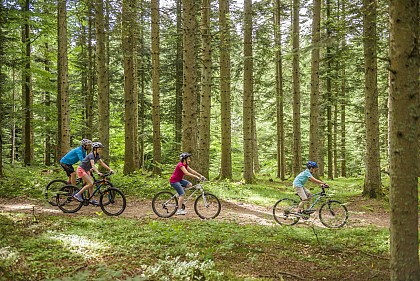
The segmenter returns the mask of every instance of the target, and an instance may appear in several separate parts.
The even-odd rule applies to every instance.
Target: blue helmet
[[[308,161],[306,164],[306,166],[308,169],[313,168],[318,168],[318,166],[316,162],[312,161]]]

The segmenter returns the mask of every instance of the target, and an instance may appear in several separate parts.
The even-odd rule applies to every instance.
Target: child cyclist
[[[301,199],[301,201],[298,206],[298,212],[302,212],[305,207],[306,204],[309,204],[309,199],[312,195],[310,191],[306,188],[304,186],[308,180],[308,179],[314,183],[328,187],[328,185],[322,181],[317,179],[313,177],[313,173],[317,172],[318,167],[317,163],[313,161],[308,161],[306,164],[307,169],[303,171],[298,175],[296,177],[293,182],[293,185],[297,193]]]
[[[172,187],[176,190],[179,195],[177,215],[185,215],[186,211],[182,208],[184,200],[184,196],[185,192],[184,189],[192,186],[192,183],[182,178],[185,176],[189,176],[195,178],[199,180],[205,180],[205,177],[200,174],[188,166],[190,165],[191,159],[191,154],[186,152],[185,152],[180,155],[180,161],[175,168],[174,172],[170,178],[170,183]]]
[[[70,151],[60,160],[60,164],[66,173],[68,177],[68,183],[74,185],[76,185],[76,172],[74,169],[73,165],[80,161],[81,163],[86,156],[87,152],[91,149],[92,141],[88,139],[82,139],[81,144],[79,147],[75,148]]]
[[[87,184],[77,193],[72,196],[79,201],[83,201],[82,195],[85,190],[89,189],[90,194],[93,194],[93,179],[89,173],[92,170],[101,175],[103,174],[99,171],[95,165],[97,162],[112,173],[114,172],[104,163],[100,157],[101,152],[104,147],[100,142],[92,142],[92,152],[87,155],[80,164],[77,169],[78,177],[83,179],[83,180]],[[99,201],[95,200],[91,200],[90,203],[97,205]]]

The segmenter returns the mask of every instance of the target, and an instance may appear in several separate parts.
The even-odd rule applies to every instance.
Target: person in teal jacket
[[[313,173],[315,173],[318,168],[318,166],[316,162],[312,161],[308,161],[306,164],[307,169],[306,169],[296,176],[296,177],[293,182],[293,185],[297,194],[298,194],[301,199],[301,201],[298,206],[298,212],[302,212],[302,209],[306,207],[304,206],[309,203],[309,200],[312,196],[311,192],[304,186],[307,182],[309,180],[314,183],[322,185],[324,185],[328,188],[328,185],[322,181],[313,177]]]
[[[88,139],[82,139],[81,144],[80,146],[75,148],[70,151],[60,160],[60,164],[66,173],[68,177],[68,182],[72,184],[72,185],[76,185],[76,172],[74,169],[73,165],[77,163],[82,161],[86,156],[88,151],[91,149],[92,141]]]

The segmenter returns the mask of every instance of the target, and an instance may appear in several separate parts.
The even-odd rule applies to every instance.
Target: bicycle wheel
[[[96,194],[100,197],[101,195],[106,193],[109,188],[113,188],[113,186],[111,182],[105,181],[107,182],[100,183],[101,187],[98,192],[100,193]],[[104,196],[104,198],[102,204],[105,206],[111,203],[112,201],[112,196]]]
[[[219,214],[221,210],[221,204],[218,198],[214,195],[210,193],[204,193],[204,195],[202,194],[197,197],[194,204],[194,209],[196,213],[200,218],[205,219],[211,219],[216,218]]]
[[[157,193],[154,197],[152,201],[152,208],[155,214],[160,217],[167,218],[168,218],[174,215],[178,208],[178,200],[176,196],[172,193],[168,191],[162,191]]]
[[[320,207],[319,214],[319,216],[321,223],[325,226],[329,228],[339,228],[345,225],[348,219],[348,211],[345,205],[344,206],[341,202],[334,200],[330,200],[326,202]]]
[[[298,206],[299,203],[295,200],[290,198],[284,198],[276,202],[273,208],[273,214],[274,218],[279,224],[284,225],[295,225],[299,220],[301,218],[293,213],[297,212]]]
[[[99,201],[102,211],[106,214],[110,216],[117,216],[121,214],[125,210],[126,206],[126,200],[125,196],[122,191],[114,187],[111,187],[107,189],[100,195],[100,201]]]
[[[57,194],[63,186],[68,185],[67,181],[60,179],[55,179],[48,183],[45,189],[45,197],[49,204],[53,206],[57,206],[57,199],[56,201]]]
[[[82,207],[83,203],[73,198],[73,196],[79,189],[75,186],[71,185],[67,185],[63,187],[62,187],[58,193],[56,199],[56,203],[57,205],[63,212],[68,213],[74,213],[76,212]]]

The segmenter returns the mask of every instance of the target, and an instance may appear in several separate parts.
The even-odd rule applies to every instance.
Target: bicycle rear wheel
[[[67,185],[63,187],[62,187],[58,193],[56,197],[56,203],[57,205],[63,212],[68,213],[74,213],[76,212],[82,207],[83,203],[73,198],[73,196],[79,189],[75,186],[71,185]]]
[[[168,191],[162,191],[157,193],[154,197],[152,201],[152,208],[155,214],[160,217],[167,218],[168,218],[174,215],[178,208],[178,200],[176,196],[172,193]]]
[[[196,199],[194,205],[194,209],[196,213],[200,218],[205,219],[211,219],[216,218],[219,214],[221,210],[221,204],[218,198],[214,195],[210,193],[206,193],[199,195]]]
[[[329,228],[339,228],[345,225],[348,219],[348,211],[345,205],[344,205],[340,202],[336,200],[330,200],[326,202],[320,207],[319,214],[319,216],[321,223],[325,226]]]
[[[57,206],[57,199],[56,201],[57,194],[63,186],[68,185],[67,181],[60,179],[55,179],[48,183],[45,189],[45,197],[49,204],[53,206]]]
[[[111,187],[103,191],[100,197],[100,201],[99,201],[102,211],[106,214],[110,216],[117,216],[121,214],[125,210],[126,206],[126,200],[125,196],[122,191],[116,188],[112,187]]]
[[[273,208],[273,214],[274,218],[279,224],[284,225],[295,225],[299,220],[301,218],[293,213],[297,212],[298,207],[298,203],[296,200],[289,198],[284,198],[276,202]]]

